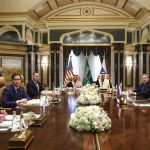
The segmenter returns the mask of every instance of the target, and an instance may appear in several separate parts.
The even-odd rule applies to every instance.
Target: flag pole
[[[64,84],[66,84],[68,82],[68,78],[69,76],[73,76],[73,72],[72,59],[71,61],[72,56],[70,54],[70,58],[68,58],[68,63],[66,71],[64,80]]]

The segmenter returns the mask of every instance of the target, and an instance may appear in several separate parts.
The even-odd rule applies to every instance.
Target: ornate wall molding
[[[84,29],[80,30],[79,30],[67,33],[63,34],[60,38],[60,41],[63,45],[64,43],[64,38],[68,37],[69,35],[70,37],[81,33],[88,32],[92,34],[92,33],[105,36],[109,38],[110,38],[111,43],[110,41],[109,45],[110,44],[114,42],[114,37],[109,33],[104,32],[95,30]]]
[[[123,10],[118,9],[118,8],[111,5],[101,3],[85,2],[80,2],[78,3],[70,4],[62,6],[63,7],[59,7],[56,9],[51,11],[42,17],[41,16],[41,20],[49,20],[53,18],[53,19],[60,18],[64,18],[68,17],[75,18],[84,18],[86,16],[91,16],[97,18],[104,18],[104,16],[109,18],[113,17],[114,18],[126,19],[128,18],[133,19],[133,16],[132,16],[128,13]]]
[[[21,40],[21,36],[18,30],[14,27],[6,25],[7,26],[5,26],[1,28],[0,29],[0,36],[4,33],[10,31],[15,31],[17,34],[20,42]]]

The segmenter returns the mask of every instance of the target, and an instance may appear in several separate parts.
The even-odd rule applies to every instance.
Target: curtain
[[[77,67],[79,69],[75,69],[74,74],[80,74],[81,80],[83,80],[83,72],[85,65],[85,56],[87,55],[89,58],[89,62],[90,68],[92,73],[93,81],[96,81],[97,76],[100,72],[101,63],[102,63],[104,55],[105,55],[106,64],[107,68],[108,74],[110,74],[111,60],[111,46],[64,46],[63,49],[63,62],[64,76],[68,63],[68,59],[71,52],[72,51],[73,51],[72,54],[74,58],[76,57],[79,57],[77,63],[77,58],[76,59],[77,64],[79,63],[81,64],[77,66],[73,68],[73,69]],[[93,71],[93,68],[98,68],[94,70],[96,71]],[[99,59],[100,61],[97,60]],[[92,63],[91,61],[92,59]],[[91,58],[92,57],[94,58]],[[93,62],[94,61],[96,62]]]
[[[83,81],[84,72],[85,64],[86,56],[81,52],[82,53],[78,56],[75,55],[72,49],[70,55],[69,53],[69,58],[71,57],[72,60],[73,72],[74,75],[80,75],[81,81]],[[96,81],[97,77],[100,73],[101,63],[99,55],[98,56],[94,56],[92,52],[91,52],[89,56],[87,57],[90,68],[92,75],[93,82],[94,81]]]
[[[97,76],[100,74],[101,64],[100,58],[98,54],[98,56],[94,56],[93,52],[92,51],[88,57],[88,60],[91,72],[93,80],[94,81],[98,80],[97,79]]]
[[[69,59],[71,57],[72,60],[73,72],[74,75],[80,75],[80,77],[82,82],[84,73],[83,71],[85,66],[85,57],[83,53],[81,52],[79,56],[76,56],[73,51],[73,49],[69,55]]]

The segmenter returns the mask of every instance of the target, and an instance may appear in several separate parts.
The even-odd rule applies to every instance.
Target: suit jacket
[[[149,83],[139,85],[138,89],[134,92],[137,92],[137,95],[139,95],[145,98],[150,98],[150,82],[147,82]]]
[[[17,105],[16,101],[22,99],[22,98],[26,98],[27,100],[31,99],[27,94],[24,89],[23,87],[19,87],[17,94],[16,91],[13,85],[12,84],[10,85],[4,89],[2,96],[2,106],[7,107],[8,107],[12,108],[17,106]]]
[[[66,85],[66,87],[73,87],[73,83],[72,82],[68,82]]]
[[[99,88],[100,87],[99,80],[97,80],[96,82],[96,86],[97,84]]]
[[[41,92],[41,91],[45,90],[41,83],[39,82],[37,82],[39,89],[39,91],[37,87],[37,86],[33,80],[30,80],[27,84],[26,89],[27,87],[27,93],[31,98],[40,96]]]
[[[111,80],[105,79],[102,81],[100,78],[99,81],[99,87],[104,88],[112,88],[112,85],[110,81]]]

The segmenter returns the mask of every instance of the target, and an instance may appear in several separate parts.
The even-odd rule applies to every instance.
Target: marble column
[[[118,85],[118,72],[119,72],[118,68],[119,70],[118,65],[118,55],[117,44],[114,44],[114,70],[115,68],[114,77],[115,84],[114,82],[116,88],[116,85]]]
[[[142,46],[143,58],[143,73],[146,73],[147,71],[147,64],[146,66],[147,59],[146,55],[147,51],[147,45],[143,44]]]
[[[124,44],[122,43],[121,42],[119,49],[119,56],[120,62],[119,60],[120,70],[120,82],[122,82],[123,84],[124,85]],[[123,86],[123,87],[124,87],[124,86]]]
[[[28,80],[31,80],[32,78],[33,64],[33,46],[31,45],[27,45],[28,53]]]
[[[115,85],[115,67],[114,62],[115,64],[114,59],[114,55],[115,57],[114,52],[114,46],[112,44],[111,49],[111,81],[112,85]]]
[[[38,45],[34,45],[33,49],[34,47],[34,65],[35,63],[34,67],[35,71],[39,71],[39,67],[38,64],[40,64],[39,61],[39,46]]]
[[[58,87],[60,83],[59,82],[59,69],[60,67],[59,66],[60,62],[59,64],[60,60],[59,56],[60,58],[59,54],[60,48],[60,43],[51,43],[50,50],[51,48],[51,88],[55,87],[53,86]]]
[[[114,46],[114,56],[115,54],[114,59],[115,74],[115,86],[120,84],[121,82],[124,83],[123,80],[124,82],[124,76],[123,78],[124,72],[124,65],[123,67],[124,63],[124,53],[123,55],[124,47],[124,43],[115,43]],[[124,88],[124,85],[123,86]]]
[[[140,49],[141,49],[141,46],[139,44],[135,46],[135,51],[136,51],[136,54],[135,54],[135,64],[136,64],[136,68],[135,68],[135,88],[137,88],[139,84],[139,79],[140,79],[140,71],[139,70],[140,69],[140,66],[139,65],[141,62],[140,62]],[[140,63],[139,63],[140,62]]]
[[[63,85],[63,70],[64,72],[63,67],[63,47],[64,46],[60,45],[59,59],[60,64],[59,67],[59,77],[60,85]]]

